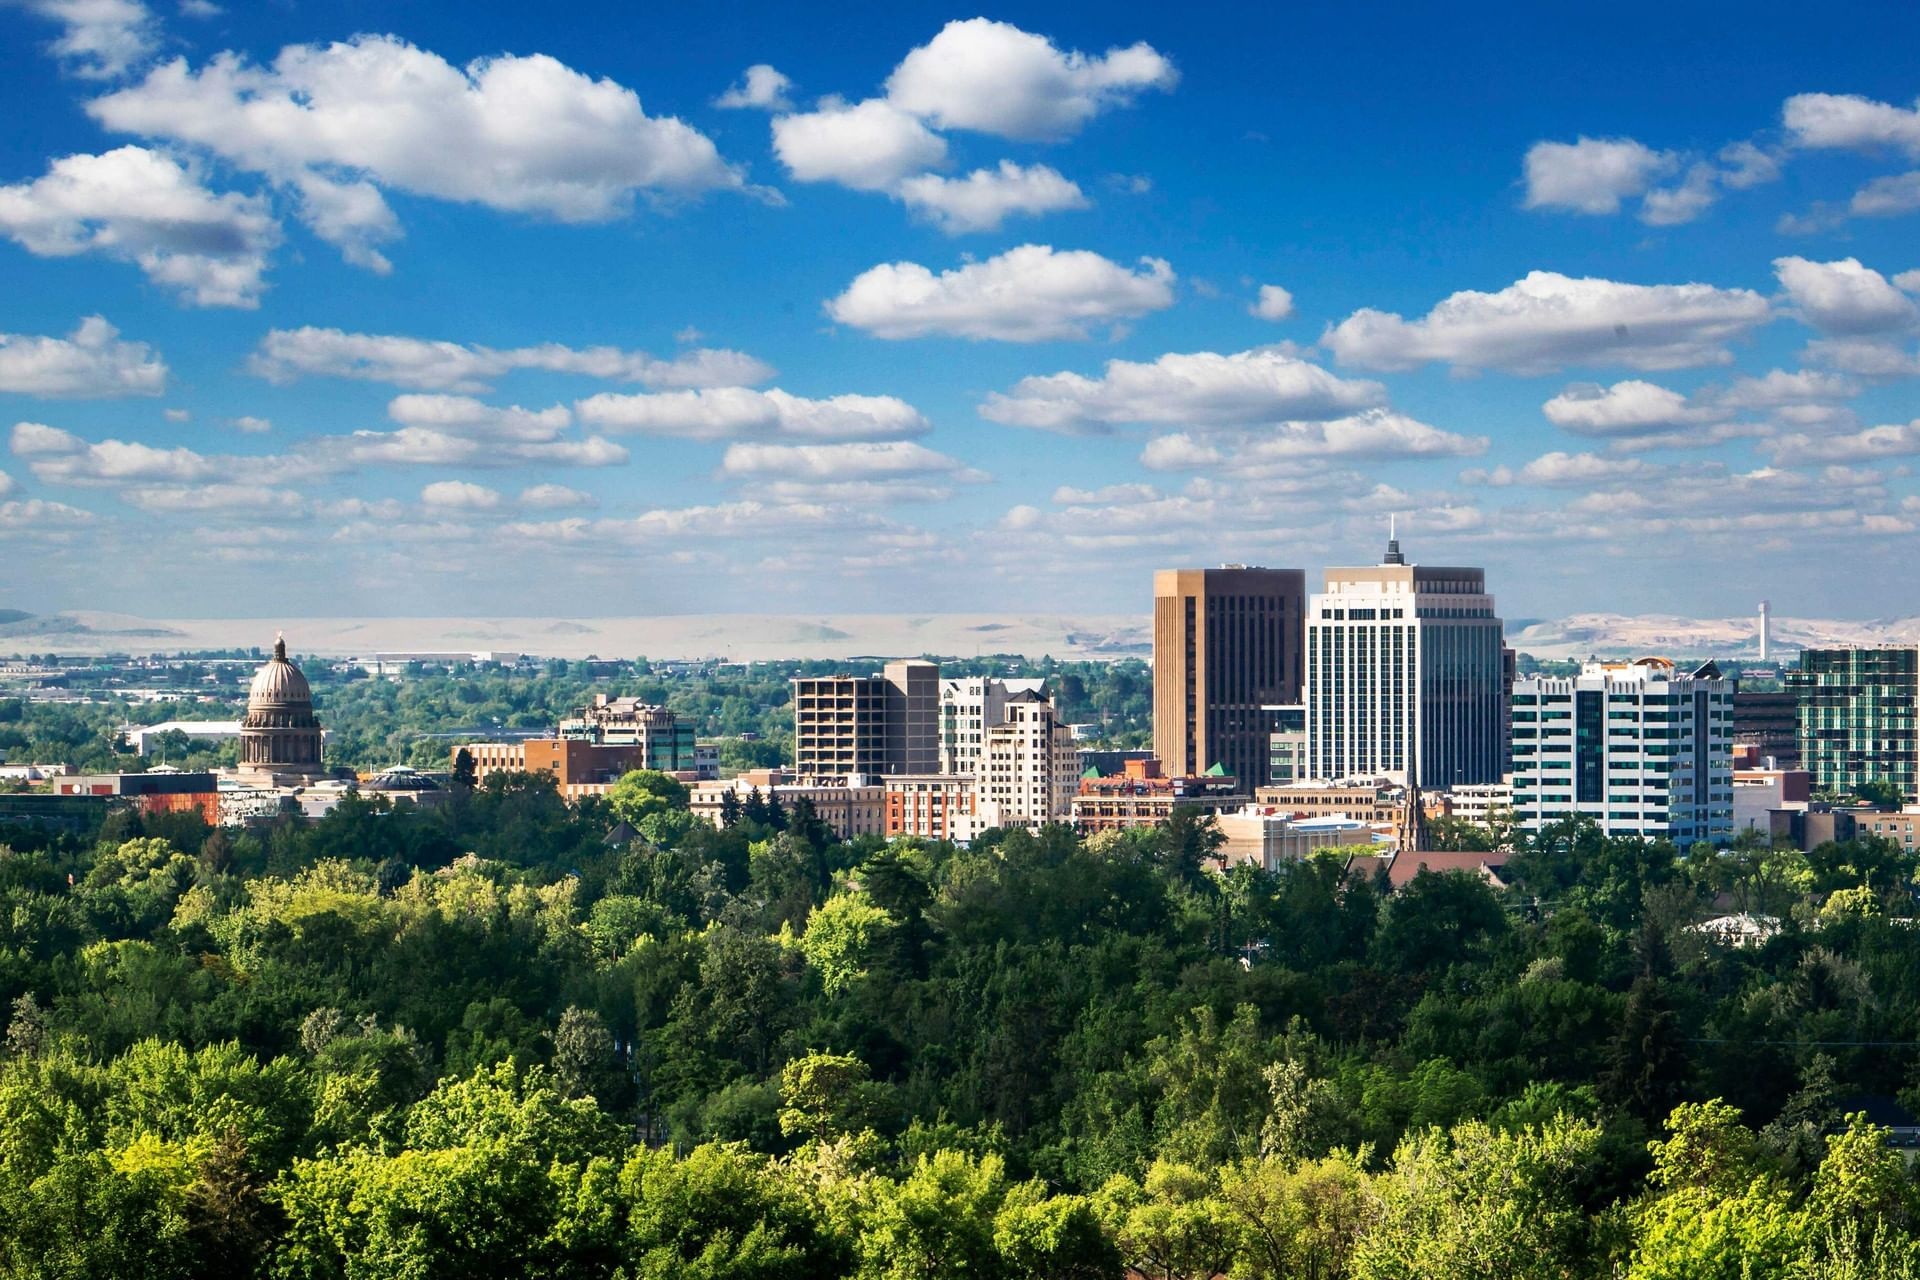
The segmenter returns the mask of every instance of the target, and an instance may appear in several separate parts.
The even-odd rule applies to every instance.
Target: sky
[[[716,5],[0,0],[0,607],[182,617],[1145,612],[1154,568],[1239,562],[1308,569],[1377,560],[1391,513],[1413,561],[1480,565],[1509,619],[1601,612],[1733,616],[1770,597],[1777,616],[1860,618],[1913,614],[1920,533],[1920,7],[1849,5],[1844,23],[1781,4],[1554,6],[1009,4],[986,12],[905,4]]]

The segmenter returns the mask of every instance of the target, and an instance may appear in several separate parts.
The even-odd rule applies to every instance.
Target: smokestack
[[[1768,662],[1770,650],[1770,601],[1762,600],[1759,604],[1758,622],[1759,626],[1759,660],[1763,663]]]

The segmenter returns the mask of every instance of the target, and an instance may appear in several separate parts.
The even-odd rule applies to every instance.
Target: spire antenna
[[[1403,565],[1405,561],[1397,540],[1397,513],[1389,513],[1389,539],[1386,552],[1382,562],[1385,565]]]

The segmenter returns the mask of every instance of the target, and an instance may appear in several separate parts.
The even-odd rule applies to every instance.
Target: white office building
[[[1504,772],[1507,696],[1502,625],[1480,569],[1407,564],[1396,539],[1390,538],[1386,555],[1378,566],[1326,569],[1324,592],[1311,596],[1306,625],[1306,778],[1327,779],[1386,776],[1436,789],[1500,782]]]
[[[1007,701],[1013,695],[1023,693],[1045,694],[1045,679],[1035,678],[1005,680],[990,676],[941,680],[939,696],[939,771],[944,774],[981,776],[987,732],[1004,721]]]
[[[1033,830],[1047,823],[1068,821],[1079,783],[1079,757],[1069,728],[1058,716],[1052,701],[1029,689],[1007,697],[1001,722],[986,730],[984,768],[977,775],[977,806],[982,826],[1025,827]]]
[[[1670,840],[1683,848],[1698,842],[1725,843],[1733,830],[1732,688],[1712,664],[1683,675],[1666,659],[1648,658],[1629,663],[1588,662],[1576,678],[1533,677],[1515,683],[1513,697],[1514,811],[1517,826],[1532,833],[1575,814],[1591,817],[1608,836]]]

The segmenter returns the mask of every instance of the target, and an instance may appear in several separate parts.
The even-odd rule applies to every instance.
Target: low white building
[[[1235,812],[1216,815],[1213,820],[1227,840],[1219,851],[1227,866],[1249,864],[1271,871],[1283,862],[1304,860],[1321,849],[1338,848],[1356,852],[1370,850],[1375,842],[1371,824],[1352,819],[1333,817],[1297,820],[1251,806]]]
[[[123,731],[124,737],[137,754],[144,756],[151,754],[159,739],[166,734],[177,732],[197,742],[215,742],[238,739],[241,734],[241,722],[237,720],[211,721],[189,721],[176,720],[145,726],[127,726]]]
[[[1516,681],[1513,691],[1513,806],[1517,826],[1531,833],[1572,816],[1590,817],[1608,836],[1669,840],[1683,847],[1699,842],[1726,844],[1733,834],[1732,689],[1712,664],[1683,675],[1665,658],[1645,658],[1629,663],[1589,662],[1572,678],[1536,677]]]

